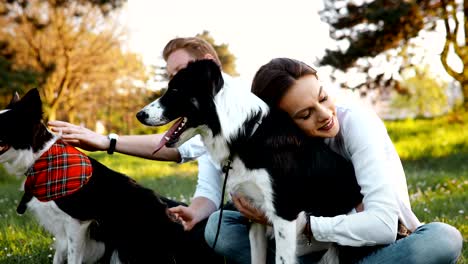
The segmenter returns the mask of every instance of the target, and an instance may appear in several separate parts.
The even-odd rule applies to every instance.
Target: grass
[[[452,225],[461,230],[465,243],[468,239],[468,132],[468,113],[464,113],[454,119],[450,116],[432,120],[410,120],[387,122],[386,125],[400,155],[406,172],[410,197],[414,211],[423,222],[441,221]],[[0,169],[0,263],[51,263],[53,254],[52,246],[53,238],[39,226],[29,214],[22,216],[17,215],[15,210],[21,195],[18,188],[22,180],[7,176]],[[196,177],[197,169],[195,163],[183,164],[183,165],[144,160],[128,156],[118,154],[110,156],[104,153],[89,153],[95,158],[110,167],[131,176],[144,185],[149,187],[166,196],[189,203],[196,184]],[[468,263],[468,250],[465,245],[459,263]]]
[[[53,237],[39,226],[36,221],[31,215],[27,213],[21,216],[16,213],[16,208],[21,197],[21,193],[18,190],[22,180],[10,176],[6,176],[5,172],[0,168],[0,264],[21,263],[29,263],[33,264],[52,263],[54,251],[52,250],[53,244]],[[173,199],[188,203],[195,189],[197,168],[196,163],[178,164],[145,160],[129,156],[123,155],[117,153],[111,156],[103,153],[90,153],[90,155],[103,163],[113,169],[124,173],[134,178],[143,185],[153,189],[159,193]]]

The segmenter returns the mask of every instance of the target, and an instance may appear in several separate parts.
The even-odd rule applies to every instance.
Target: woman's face
[[[314,75],[305,75],[297,80],[293,86],[289,89],[281,99],[278,106],[283,110],[287,112],[294,121],[307,135],[311,136],[327,138],[336,136],[339,130],[339,124],[336,115],[336,108],[334,102],[328,96],[327,92],[323,89],[318,80]]]

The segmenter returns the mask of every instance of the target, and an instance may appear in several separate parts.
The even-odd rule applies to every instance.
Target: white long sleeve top
[[[359,213],[351,212],[346,215],[340,215],[333,217],[317,217],[311,216],[311,227],[315,240],[322,242],[335,242],[342,245],[359,246],[392,243],[396,238],[398,220],[400,219],[405,226],[413,231],[421,224],[411,209],[404,170],[398,155],[382,121],[374,112],[354,106],[337,106],[337,115],[340,125],[340,130],[336,137],[325,139],[330,148],[353,163],[358,184],[360,185],[363,198],[364,211]],[[194,197],[206,197],[219,206],[221,198],[221,170],[219,164],[216,164],[207,152],[198,136],[183,144],[179,149],[183,162],[198,158],[199,169],[197,186]]]
[[[355,246],[385,244],[393,242],[396,238],[398,219],[409,229],[413,231],[421,224],[417,218],[411,210],[405,175],[400,159],[383,123],[379,117],[372,111],[354,106],[337,106],[337,115],[340,125],[340,130],[336,137],[326,139],[325,142],[335,151],[352,162],[354,166],[357,181],[361,188],[364,209],[362,212],[332,217],[317,217],[311,216],[311,229],[315,239],[322,242],[335,242],[342,245]]]

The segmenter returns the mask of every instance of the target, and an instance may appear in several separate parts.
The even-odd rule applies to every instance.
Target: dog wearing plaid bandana
[[[111,170],[73,147],[66,144],[56,135],[49,131],[42,121],[42,103],[37,89],[32,89],[21,99],[16,94],[6,109],[0,111],[0,123],[9,125],[0,128],[0,161],[9,173],[17,175],[26,175],[25,192],[16,211],[21,214],[27,210],[31,211],[45,229],[55,236],[55,252],[53,264],[64,263],[75,264],[100,262],[101,263],[165,263],[184,262],[179,260],[179,250],[184,252],[182,225],[171,220],[164,197],[160,197],[151,190],[143,187],[127,176]]]

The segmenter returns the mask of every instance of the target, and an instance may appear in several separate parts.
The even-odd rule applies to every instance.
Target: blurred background
[[[335,93],[339,101],[357,100],[374,108],[383,119],[428,118],[444,115],[466,107],[468,92],[467,2],[462,0],[381,0],[369,1],[333,0],[315,1],[294,0],[289,2],[260,0],[220,1],[213,0],[191,1],[99,0],[0,0],[0,105],[6,105],[13,91],[25,92],[32,87],[38,87],[44,100],[46,119],[59,119],[82,124],[102,132],[141,133],[145,131],[133,116],[139,108],[162,93],[166,84],[165,64],[161,57],[163,46],[174,37],[200,36],[212,43],[221,57],[224,71],[245,80],[249,84],[256,70],[274,57],[292,57],[306,62],[318,69],[320,80]]]

